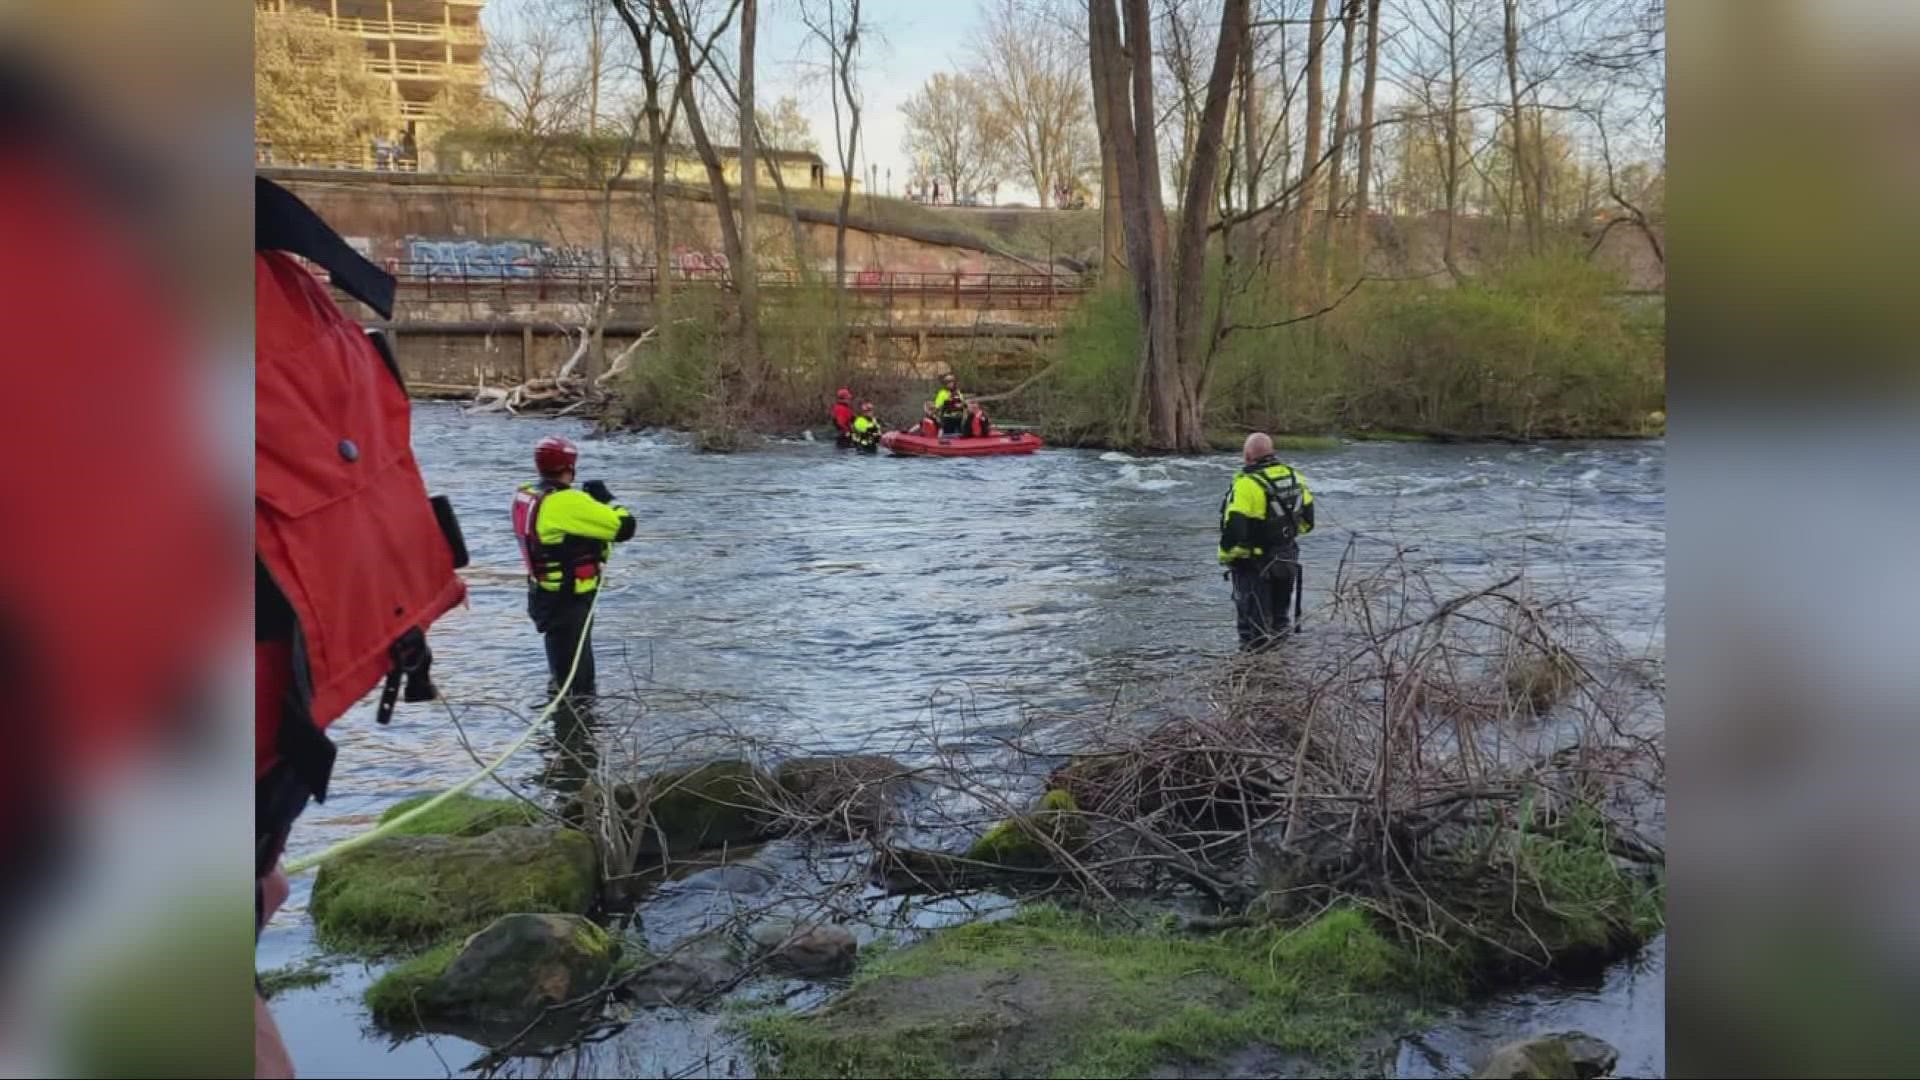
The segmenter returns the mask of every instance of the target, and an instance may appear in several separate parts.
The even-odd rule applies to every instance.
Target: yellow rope
[[[565,681],[525,733],[492,762],[444,792],[414,808],[368,831],[335,844],[319,853],[303,857],[286,864],[284,870],[290,877],[304,872],[392,833],[489,777],[530,742],[569,692],[583,654],[599,599],[606,582],[604,571],[590,604]]]

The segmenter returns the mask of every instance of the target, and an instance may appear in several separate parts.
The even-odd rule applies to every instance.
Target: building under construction
[[[285,12],[309,12],[328,17],[336,29],[354,34],[366,44],[368,69],[389,81],[403,122],[407,145],[423,146],[452,119],[435,113],[443,90],[458,83],[483,88],[487,79],[482,57],[485,37],[480,18],[486,0],[256,0],[256,10],[262,18]]]

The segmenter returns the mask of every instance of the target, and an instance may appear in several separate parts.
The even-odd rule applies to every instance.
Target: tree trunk
[[[1090,51],[1103,74],[1093,85],[1106,94],[1108,122],[1111,130],[1126,252],[1134,286],[1141,333],[1135,388],[1122,429],[1129,438],[1134,434],[1154,363],[1154,338],[1150,331],[1155,278],[1159,271],[1153,259],[1147,202],[1160,199],[1159,183],[1143,184],[1140,145],[1131,94],[1132,74],[1121,39],[1120,22],[1112,0],[1089,0]],[[1128,43],[1137,47],[1140,39],[1130,37]]]
[[[1358,153],[1354,244],[1357,272],[1364,275],[1367,269],[1367,259],[1372,237],[1370,217],[1371,176],[1378,60],[1381,0],[1366,0],[1367,17],[1366,59],[1363,81]]]
[[[1245,188],[1243,212],[1252,212],[1259,204],[1259,187],[1262,165],[1258,122],[1257,83],[1254,64],[1255,36],[1250,32],[1242,36],[1239,58],[1239,74],[1241,89],[1241,106],[1240,125],[1244,142],[1244,182]]]
[[[1446,160],[1444,164],[1445,208],[1445,230],[1443,244],[1443,264],[1456,282],[1463,278],[1455,257],[1455,236],[1459,182],[1459,115],[1462,80],[1459,51],[1458,0],[1447,0],[1449,81],[1445,125]]]
[[[671,0],[657,0],[657,6],[674,49],[679,67],[677,92],[690,135],[705,166],[721,230],[723,243],[730,266],[739,267],[743,262],[740,236],[735,224],[733,202],[721,161],[707,133],[694,92],[694,65],[688,29],[681,21]],[[756,313],[748,311],[742,303],[740,329],[743,356],[757,357],[759,353]],[[740,274],[730,274],[737,296],[740,285]]]
[[[1149,346],[1147,377],[1147,420],[1151,446],[1176,450],[1180,444],[1181,389],[1178,367],[1178,320],[1170,261],[1168,227],[1160,186],[1161,171],[1155,120],[1150,0],[1125,0],[1127,48],[1131,61],[1134,128],[1143,220],[1151,274],[1147,304],[1142,309]]]
[[[666,127],[660,106],[660,74],[655,61],[653,32],[657,26],[656,17],[650,10],[649,22],[644,33],[638,34],[636,42],[640,55],[645,93],[645,110],[648,126],[651,157],[651,206],[654,249],[655,320],[664,325],[671,292],[671,250],[665,201],[666,157]]]
[[[1117,154],[1109,91],[1105,83],[1110,75],[1100,53],[1100,41],[1090,33],[1088,38],[1093,91],[1093,107],[1101,160],[1102,255],[1098,265],[1100,281],[1103,286],[1117,285],[1126,268],[1124,225],[1119,185],[1119,159]]]
[[[1503,0],[1504,22],[1504,52],[1511,107],[1510,127],[1512,147],[1512,168],[1519,187],[1519,198],[1527,229],[1529,254],[1539,255],[1541,236],[1538,180],[1528,162],[1524,133],[1525,127],[1518,82],[1518,51],[1519,37],[1517,11],[1518,0]]]
[[[1322,282],[1329,280],[1333,270],[1335,233],[1342,197],[1345,143],[1348,133],[1347,115],[1349,100],[1356,8],[1352,0],[1342,0],[1342,9],[1339,18],[1342,25],[1342,57],[1334,120],[1334,133],[1328,177],[1328,198],[1321,239]]]
[[[1226,0],[1194,149],[1187,190],[1182,201],[1177,273],[1180,390],[1176,449],[1193,452],[1205,450],[1202,391],[1212,353],[1214,328],[1205,317],[1207,240],[1221,158],[1221,149],[1236,67],[1248,29],[1250,0]]]
[[[835,258],[836,277],[844,297],[846,266],[846,243],[847,221],[850,208],[853,166],[856,161],[861,121],[860,109],[852,84],[850,70],[860,31],[860,0],[850,0],[850,24],[841,40],[838,72],[840,91],[846,98],[850,117],[849,132],[842,160],[842,190],[836,225]]]
[[[587,6],[590,39],[589,46],[589,110],[587,132],[590,137],[596,134],[603,58],[603,41],[602,10],[596,0]]]
[[[1301,278],[1299,271],[1304,264],[1305,246],[1310,236],[1321,154],[1324,100],[1323,57],[1327,0],[1313,0],[1310,16],[1307,61],[1307,110],[1304,153],[1302,164],[1304,179],[1297,196],[1292,261],[1295,281]]]
[[[740,230],[740,255],[733,271],[739,290],[743,322],[757,323],[758,305],[756,243],[757,225],[757,125],[755,115],[754,74],[758,0],[744,0],[741,11],[739,73]],[[742,335],[743,362],[756,393],[766,374],[758,350],[757,335]]]

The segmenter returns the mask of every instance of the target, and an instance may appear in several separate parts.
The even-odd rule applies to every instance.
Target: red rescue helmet
[[[560,436],[549,436],[540,440],[535,449],[534,458],[537,470],[544,477],[557,475],[576,466],[578,455],[577,447],[572,441]]]
[[[852,401],[852,395],[849,388],[842,388],[838,390],[837,399],[843,401]]]

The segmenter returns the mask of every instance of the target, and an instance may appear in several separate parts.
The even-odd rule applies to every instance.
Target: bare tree
[[[841,169],[842,187],[836,223],[835,252],[836,301],[839,322],[845,324],[846,256],[846,234],[856,168],[861,120],[861,101],[855,90],[853,73],[865,29],[861,13],[861,0],[815,0],[801,5],[801,16],[811,35],[827,49],[829,88],[835,122],[835,143]],[[844,123],[842,115],[843,105],[847,112]]]
[[[1226,0],[1182,203],[1176,253],[1170,253],[1165,208],[1162,200],[1155,103],[1151,18],[1147,0],[1126,0],[1124,47],[1112,0],[1090,0],[1089,11],[1090,58],[1104,70],[1094,82],[1105,91],[1111,132],[1119,158],[1119,178],[1126,223],[1128,256],[1139,295],[1143,351],[1136,400],[1145,398],[1149,444],[1166,449],[1197,450],[1204,446],[1204,403],[1218,327],[1207,323],[1205,253],[1229,99],[1249,17],[1249,0]]]
[[[743,320],[757,320],[758,302],[755,238],[758,230],[757,203],[758,180],[756,155],[757,123],[754,85],[758,0],[743,0],[740,12],[740,23],[737,113],[739,124],[740,190],[740,255],[733,268],[742,306]],[[743,335],[744,360],[756,392],[765,375],[758,349],[758,335]]]
[[[1379,36],[1382,0],[1366,0],[1366,58],[1363,81],[1357,169],[1356,207],[1354,216],[1356,265],[1359,272],[1364,274],[1372,233],[1370,218],[1370,188],[1372,176],[1376,94],[1379,53]]]
[[[1100,277],[1103,285],[1117,284],[1128,268],[1125,233],[1126,229],[1121,195],[1120,162],[1112,113],[1114,93],[1106,84],[1112,73],[1099,52],[1099,41],[1088,33],[1087,38],[1096,134],[1101,160],[1102,256],[1100,262]]]
[[[1519,77],[1520,32],[1518,10],[1519,0],[1503,0],[1503,48],[1511,105],[1509,127],[1514,179],[1519,185],[1519,194],[1526,225],[1529,252],[1539,255],[1542,240],[1540,183],[1525,137],[1525,116],[1522,110]]]
[[[1072,40],[1052,23],[1024,16],[1016,0],[985,0],[981,26],[973,46],[977,75],[989,92],[1007,130],[1011,163],[1024,173],[1035,188],[1042,207],[1048,205],[1065,160],[1090,161],[1095,154],[1068,148],[1076,140],[1088,148],[1094,144],[1086,68],[1080,66]]]
[[[529,139],[540,139],[575,129],[581,120],[587,96],[587,81],[567,27],[548,20],[534,19],[517,21],[510,30],[490,36],[483,56],[493,93],[508,127]]]
[[[1303,153],[1302,157],[1303,179],[1298,212],[1294,217],[1294,278],[1299,279],[1298,268],[1303,265],[1305,241],[1310,234],[1320,171],[1324,100],[1324,45],[1327,35],[1326,0],[1313,0],[1308,26],[1306,70],[1307,95]]]
[[[1323,282],[1331,274],[1334,260],[1334,236],[1343,194],[1342,189],[1345,147],[1349,129],[1348,114],[1355,24],[1358,14],[1358,0],[1343,0],[1338,20],[1342,27],[1342,54],[1334,120],[1334,133],[1328,177],[1328,200],[1322,229],[1321,254],[1323,273],[1320,277]]]
[[[671,247],[666,209],[666,151],[669,132],[673,125],[673,116],[663,114],[660,103],[663,78],[661,58],[656,55],[659,25],[657,12],[649,4],[645,26],[634,30],[636,48],[641,61],[644,96],[643,112],[647,121],[650,153],[652,232],[654,247],[654,279],[657,314],[664,321],[671,296]],[[677,111],[677,100],[669,111]]]
[[[651,0],[650,6],[673,49],[677,65],[676,95],[694,145],[705,166],[729,264],[738,268],[744,261],[739,231],[735,221],[730,189],[718,151],[708,136],[695,91],[695,83],[700,67],[695,58],[695,32],[673,0]],[[742,356],[754,361],[760,356],[757,311],[747,307],[739,286],[739,273],[728,275],[736,295],[741,301],[738,321]],[[648,34],[634,12],[635,0],[612,0],[637,44]],[[712,36],[701,50],[703,57],[739,9],[741,0],[731,0]]]
[[[902,150],[928,163],[935,175],[943,178],[955,196],[977,193],[985,184],[999,179],[999,161],[1003,153],[999,114],[992,108],[988,94],[972,74],[936,72],[900,108],[906,123]]]

